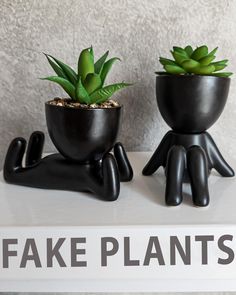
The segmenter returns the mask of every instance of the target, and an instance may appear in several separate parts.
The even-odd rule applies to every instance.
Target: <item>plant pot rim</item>
[[[219,79],[217,80],[224,79],[231,80],[231,78],[229,77],[219,77],[211,75],[196,75],[198,74],[190,75],[185,75],[171,74],[165,73],[167,74],[156,74],[156,78],[166,77],[170,77],[182,79],[196,79],[198,78],[203,79],[207,78],[210,79],[208,78],[215,79]]]
[[[49,106],[53,108],[53,107],[56,108],[64,110],[63,109],[69,110],[67,109],[70,109],[72,111],[107,111],[116,109],[120,109],[123,108],[123,105],[108,107],[110,108],[82,108],[76,107],[60,106],[49,103],[54,100],[50,100],[46,102],[45,101],[45,106]]]

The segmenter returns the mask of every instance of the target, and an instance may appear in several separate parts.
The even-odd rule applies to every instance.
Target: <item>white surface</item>
[[[134,169],[134,180],[129,183],[122,183],[120,196],[117,202],[105,202],[97,199],[94,195],[82,193],[42,190],[10,185],[1,180],[0,189],[0,291],[31,292],[140,292],[163,292],[224,291],[236,291],[236,265],[234,261],[227,265],[219,265],[217,261],[219,257],[225,259],[226,253],[219,251],[217,244],[219,237],[226,234],[231,234],[234,238],[233,242],[225,243],[235,251],[236,247],[235,235],[236,231],[236,218],[235,214],[236,200],[236,179],[219,177],[216,173],[210,176],[209,182],[211,201],[209,208],[197,208],[192,205],[189,187],[185,185],[185,195],[183,204],[175,208],[165,207],[164,201],[165,178],[162,171],[150,177],[141,176],[141,170],[150,157],[152,153],[128,153]],[[169,259],[170,253],[169,237],[175,235],[183,243],[185,236],[191,236],[191,265],[185,265],[178,255],[176,265],[170,265]],[[46,267],[46,238],[52,238],[55,243],[60,236],[67,238],[61,250],[63,258],[67,264],[67,268],[60,268],[57,263],[51,268]],[[86,237],[86,255],[81,257],[88,262],[86,268],[70,268],[70,241],[71,237]],[[149,236],[158,236],[165,261],[165,266],[158,265],[156,261],[152,261],[149,266],[143,266],[143,261],[148,242]],[[42,268],[36,268],[33,262],[29,261],[26,268],[19,268],[25,241],[30,238],[35,239],[42,264]],[[101,267],[101,249],[100,245],[101,237],[115,237],[119,243],[119,250],[116,255],[109,257],[107,267]],[[10,245],[10,250],[16,250],[18,257],[10,257],[10,269],[2,268],[2,240],[7,238],[18,238],[18,245]],[[200,244],[194,240],[196,235],[214,235],[214,242],[210,243],[208,251],[209,255],[207,266],[201,265],[201,259]],[[124,237],[130,237],[130,253],[131,259],[140,259],[140,266],[124,266]],[[229,163],[235,168],[235,163]]]
[[[134,178],[132,182],[122,183],[120,195],[117,201],[113,202],[102,201],[98,199],[93,194],[62,191],[34,189],[5,183],[1,175],[0,186],[0,226],[86,226],[90,225],[94,226],[107,225],[175,225],[230,224],[236,224],[236,216],[235,212],[236,198],[236,182],[235,178],[221,178],[214,170],[209,179],[209,189],[211,197],[210,207],[205,208],[197,208],[193,206],[191,198],[190,189],[188,185],[184,185],[185,194],[183,203],[177,207],[166,207],[164,202],[165,184],[165,179],[162,168],[155,175],[146,177],[141,174],[142,169],[149,159],[152,153],[134,152],[129,154],[130,161],[134,168]],[[229,161],[232,166],[236,168],[236,162]]]

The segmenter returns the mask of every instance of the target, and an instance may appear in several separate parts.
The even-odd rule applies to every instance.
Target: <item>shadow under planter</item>
[[[55,189],[75,191],[88,191],[94,193],[104,200],[112,201],[118,198],[120,190],[120,181],[130,181],[133,176],[133,172],[125,151],[121,143],[115,143],[119,129],[122,107],[118,107],[107,109],[86,109],[68,108],[52,105],[46,102],[46,117],[49,134],[54,144],[60,153],[50,155],[42,159],[42,153],[44,141],[44,134],[39,131],[34,132],[30,137],[26,153],[26,158],[25,167],[22,166],[22,161],[26,148],[26,140],[23,138],[16,138],[11,142],[6,156],[4,168],[4,178],[9,183],[33,187],[49,189]],[[114,154],[109,153],[113,148]]]
[[[182,201],[182,185],[184,181],[190,181],[192,192],[193,203],[197,206],[207,206],[209,203],[208,178],[211,169],[214,168],[224,177],[230,177],[234,176],[234,172],[230,166],[226,163],[210,135],[206,130],[216,122],[223,110],[227,99],[230,82],[230,78],[208,76],[188,75],[164,75],[156,77],[156,89],[157,103],[162,116],[166,122],[172,129],[165,135],[160,144],[143,170],[143,175],[151,175],[161,166],[165,167],[166,179],[166,191],[165,196],[166,204],[172,206],[179,205]]]

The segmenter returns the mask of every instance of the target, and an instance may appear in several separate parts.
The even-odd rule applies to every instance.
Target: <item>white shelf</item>
[[[128,153],[134,169],[134,181],[121,184],[121,190],[119,198],[116,202],[107,202],[97,199],[93,194],[36,189],[6,184],[1,177],[0,182],[0,292],[36,292],[68,292],[72,291],[91,292],[132,292],[209,291],[236,291],[236,260],[226,265],[217,264],[218,258],[227,259],[227,254],[218,248],[218,239],[225,235],[233,235],[233,240],[224,242],[236,253],[236,183],[235,178],[223,178],[214,173],[209,177],[209,187],[211,198],[210,206],[206,208],[197,208],[192,205],[189,185],[184,185],[185,194],[183,203],[177,207],[166,207],[164,201],[165,178],[162,170],[153,176],[145,177],[141,175],[142,169],[150,157],[152,153]],[[170,265],[170,236],[177,236],[182,246],[185,247],[185,237],[189,236],[191,247],[191,265],[185,265],[176,250],[176,265]],[[67,267],[60,267],[54,258],[54,268],[47,267],[46,254],[46,240],[51,237],[54,244],[60,238],[66,238],[60,250]],[[36,268],[33,261],[28,261],[26,267],[19,268],[21,261],[26,239],[34,239],[37,247],[42,268]],[[145,257],[150,236],[156,236],[159,241],[165,265],[159,265],[158,259],[152,259],[149,266],[142,266]],[[114,237],[119,244],[119,249],[116,254],[107,258],[108,263],[107,267],[101,266],[101,237]],[[87,267],[70,267],[71,256],[71,238],[86,237],[86,243],[77,244],[86,250],[85,255],[78,255],[78,259],[86,261]],[[214,241],[208,243],[208,265],[202,265],[201,243],[194,240],[196,235],[214,235]],[[3,268],[2,247],[5,239],[17,239],[17,244],[9,246],[9,251],[17,251],[17,257],[9,257],[9,268]],[[127,246],[124,250],[124,237],[128,237],[130,244],[130,258],[139,260],[140,266],[124,266],[124,251],[127,255]],[[233,160],[228,162],[235,168],[236,164]],[[113,245],[108,243],[109,248]]]

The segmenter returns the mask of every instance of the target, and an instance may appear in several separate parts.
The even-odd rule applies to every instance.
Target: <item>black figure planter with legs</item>
[[[82,109],[68,108],[52,105],[46,102],[46,117],[49,134],[54,144],[60,153],[56,153],[42,158],[42,154],[44,139],[44,134],[38,131],[34,132],[30,137],[26,153],[25,167],[22,166],[22,161],[26,148],[26,140],[23,138],[16,138],[11,142],[6,156],[4,168],[4,178],[9,183],[39,188],[78,191],[88,191],[94,193],[102,199],[110,201],[114,201],[118,198],[120,189],[120,181],[130,181],[133,176],[133,171],[123,147],[121,143],[115,143],[119,128],[121,112],[121,106],[110,109]],[[113,154],[110,153],[113,147]]]
[[[184,181],[189,181],[191,186],[192,192],[193,203],[197,206],[203,207],[209,205],[208,177],[210,170],[214,168],[224,177],[230,177],[234,176],[234,171],[225,161],[209,133],[205,131],[216,122],[223,110],[227,99],[230,83],[230,79],[225,77],[221,77],[190,75],[166,75],[156,76],[156,93],[158,106],[162,116],[166,122],[172,129],[164,137],[148,163],[146,165],[143,170],[143,175],[151,175],[161,166],[165,167],[166,179],[166,192],[165,196],[166,204],[172,206],[178,206],[182,201],[182,186]]]

